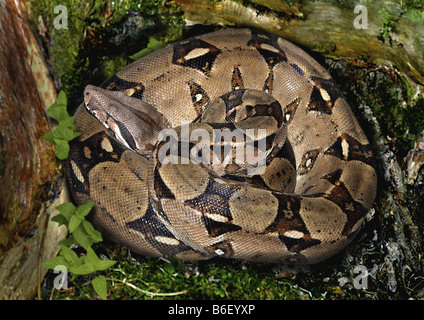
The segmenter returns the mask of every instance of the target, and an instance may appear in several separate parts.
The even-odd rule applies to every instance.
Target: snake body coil
[[[376,176],[371,147],[346,101],[325,69],[298,47],[278,37],[250,29],[227,29],[178,42],[130,64],[103,84],[101,88],[88,86],[85,91],[85,105],[79,107],[75,116],[77,130],[83,134],[72,143],[68,165],[68,175],[73,196],[77,202],[96,201],[91,220],[108,237],[143,255],[156,256],[174,256],[186,260],[198,260],[218,256],[265,262],[281,262],[316,263],[333,255],[345,247],[359,230],[365,215],[371,206],[376,194]]]

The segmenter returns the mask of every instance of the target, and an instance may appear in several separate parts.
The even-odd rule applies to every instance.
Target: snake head
[[[119,91],[112,91],[89,85],[85,88],[84,95],[84,104],[87,110],[99,120],[105,128],[112,132],[118,141],[126,147],[138,153],[145,155],[150,155],[155,144],[160,131],[166,127],[161,114],[151,105],[136,98],[131,97]]]

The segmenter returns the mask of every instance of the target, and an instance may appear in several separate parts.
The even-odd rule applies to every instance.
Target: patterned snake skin
[[[289,42],[276,36],[249,29],[227,29],[181,41],[153,53],[129,65],[99,87],[87,86],[84,95],[85,104],[80,106],[75,115],[77,130],[83,134],[72,143],[67,169],[72,193],[78,203],[94,200],[96,204],[91,216],[93,223],[109,238],[141,254],[151,256],[173,256],[185,260],[207,259],[216,256],[275,263],[290,261],[305,264],[321,262],[343,249],[357,233],[376,195],[377,181],[371,147],[346,101],[327,71],[302,50]],[[223,156],[225,147],[223,139],[214,140],[208,148],[198,143],[195,133],[234,132],[237,128],[241,138],[227,141],[232,163],[212,163],[202,160]],[[178,148],[188,146],[198,154],[201,163],[193,163],[181,153],[177,155],[177,163],[165,163],[162,158],[172,152],[170,141]],[[247,155],[244,163],[234,161],[238,145],[251,146],[257,161],[265,161],[266,167],[256,172]],[[171,130],[175,135],[162,135]],[[257,133],[248,134],[249,127]],[[260,154],[261,141],[265,149]]]

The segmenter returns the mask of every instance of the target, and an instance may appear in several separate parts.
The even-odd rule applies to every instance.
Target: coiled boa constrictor
[[[317,263],[335,254],[347,245],[358,231],[376,195],[377,182],[371,147],[347,103],[327,71],[301,49],[276,36],[249,29],[227,29],[181,41],[153,53],[131,64],[102,84],[102,88],[88,86],[84,93],[85,104],[79,107],[75,115],[76,128],[83,134],[72,143],[67,169],[72,193],[77,202],[95,201],[96,205],[91,215],[93,223],[108,237],[143,255],[154,256],[173,256],[186,260],[198,260],[218,256],[265,262]],[[197,133],[215,134],[215,130],[224,135],[204,147]],[[235,161],[239,145],[245,146],[246,161]],[[182,152],[183,146],[189,146],[192,158],[188,159]],[[267,163],[263,172],[252,170],[260,168],[259,161]],[[170,156],[175,150],[180,151],[172,163]],[[236,132],[241,134],[225,139],[227,134]],[[174,135],[162,135],[174,127]],[[220,162],[229,153],[230,161]]]

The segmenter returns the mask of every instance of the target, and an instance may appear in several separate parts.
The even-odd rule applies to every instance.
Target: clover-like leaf
[[[59,122],[64,119],[68,118],[69,116],[68,112],[67,111],[66,106],[55,106],[55,104],[54,104],[49,108],[47,110],[47,115],[52,118]]]
[[[107,269],[112,266],[116,263],[116,261],[108,259],[101,259],[96,263],[96,267],[97,271],[102,271]]]
[[[64,246],[70,247],[72,245],[77,243],[77,242],[73,236],[72,235],[68,237],[67,238],[60,241],[59,244],[59,245]]]
[[[54,144],[54,133],[50,131],[51,132],[49,132],[42,136],[42,138],[52,144]]]
[[[75,137],[75,133],[73,129],[66,124],[60,123],[59,124],[53,133],[55,138],[63,140],[67,142],[71,141]]]
[[[56,216],[52,217],[52,219],[51,220],[58,223],[60,227],[62,225],[63,225],[67,226],[68,224],[68,220],[61,214],[57,214]]]
[[[57,99],[47,110],[47,115],[52,118],[58,121],[58,125],[53,132],[49,132],[43,135],[43,139],[55,145],[55,154],[58,159],[63,160],[67,158],[70,151],[69,142],[79,136],[81,133],[76,131],[76,127],[74,121],[74,117],[69,115],[67,111],[67,98],[65,93],[62,90],[58,95]]]
[[[65,91],[61,90],[58,95],[57,98],[56,103],[60,106],[65,106],[66,108],[67,104],[67,97]]]

